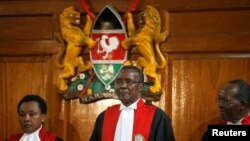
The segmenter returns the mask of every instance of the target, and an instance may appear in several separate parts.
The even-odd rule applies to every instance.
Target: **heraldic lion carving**
[[[63,70],[59,75],[59,88],[62,92],[68,89],[67,83],[67,79],[75,75],[75,71],[76,69],[78,73],[92,69],[92,65],[90,61],[88,61],[84,62],[83,58],[80,56],[82,52],[83,47],[86,46],[90,48],[94,47],[95,41],[90,38],[90,34],[92,26],[92,22],[89,16],[87,14],[87,18],[86,23],[83,30],[77,26],[80,24],[80,13],[76,11],[75,11],[73,7],[69,7],[64,9],[60,16],[61,36],[58,37],[59,41],[63,44],[63,48],[59,54],[58,55],[57,61],[57,65],[59,68],[63,68]],[[67,45],[67,46],[64,45],[64,41],[66,41]]]
[[[154,94],[161,91],[161,75],[156,73],[157,69],[162,69],[166,67],[166,61],[161,51],[160,52],[159,44],[165,40],[169,34],[169,31],[167,30],[161,33],[161,21],[159,12],[153,7],[148,5],[142,14],[139,21],[141,26],[138,30],[135,30],[135,26],[133,20],[133,18],[131,12],[127,13],[127,25],[129,38],[125,39],[122,43],[123,48],[127,49],[133,46],[135,46],[137,50],[141,55],[137,60],[136,64],[139,68],[144,69],[144,74],[154,80],[154,85],[149,88],[150,92]],[[158,63],[156,59],[156,55],[154,51],[155,49],[158,54],[161,62],[161,64]]]

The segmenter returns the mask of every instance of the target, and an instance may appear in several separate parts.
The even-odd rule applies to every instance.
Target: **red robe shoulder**
[[[62,141],[62,139],[58,138],[56,134],[48,132],[43,128],[42,127],[39,133],[39,136],[41,140],[42,141]],[[20,141],[18,140],[22,137],[23,133],[19,133],[19,134],[14,135],[8,138],[6,141]]]

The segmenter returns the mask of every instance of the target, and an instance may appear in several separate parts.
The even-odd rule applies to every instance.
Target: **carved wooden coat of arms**
[[[58,77],[59,81],[58,87],[60,95],[65,99],[69,99],[80,98],[80,103],[89,103],[103,99],[110,98],[116,98],[114,85],[113,82],[121,69],[125,64],[133,62],[138,68],[143,69],[147,81],[144,86],[143,97],[147,100],[154,101],[158,101],[162,92],[161,83],[161,75],[157,73],[157,69],[162,69],[166,67],[166,60],[160,49],[160,43],[164,42],[169,34],[168,30],[161,32],[161,20],[159,12],[152,6],[148,5],[140,15],[140,26],[137,30],[134,24],[132,12],[125,13],[127,26],[125,25],[120,15],[111,5],[106,5],[96,17],[92,13],[88,12],[83,29],[79,27],[80,18],[80,13],[76,11],[72,6],[64,9],[60,16],[61,32],[57,34],[58,39],[62,45],[63,49],[59,56],[57,66],[62,69]],[[128,55],[128,50],[134,46],[140,55],[136,60],[129,60]],[[89,59],[84,59],[83,53],[83,49],[87,49],[89,53]],[[156,56],[160,58],[157,62]]]

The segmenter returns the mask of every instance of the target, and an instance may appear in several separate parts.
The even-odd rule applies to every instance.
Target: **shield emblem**
[[[97,76],[100,80],[105,86],[105,89],[108,90],[109,89],[112,82],[116,77],[121,69],[123,64],[127,57],[127,51],[121,46],[121,42],[127,37],[125,27],[120,16],[116,10],[112,8],[112,6],[108,5],[107,6],[103,8],[103,9],[96,18],[94,23],[93,26],[91,34],[92,39],[96,41],[96,43],[94,47],[90,50],[90,58],[92,62],[94,70]]]

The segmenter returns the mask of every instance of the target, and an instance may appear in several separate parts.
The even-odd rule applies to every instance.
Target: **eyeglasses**
[[[219,105],[228,106],[233,103],[241,101],[240,99],[236,99],[229,101],[228,101],[221,99],[217,99],[217,102]]]
[[[133,84],[140,83],[144,83],[142,82],[137,82],[130,79],[116,79],[115,81],[115,85],[116,87],[120,87],[125,84],[126,84],[127,87],[129,87],[133,85]]]

